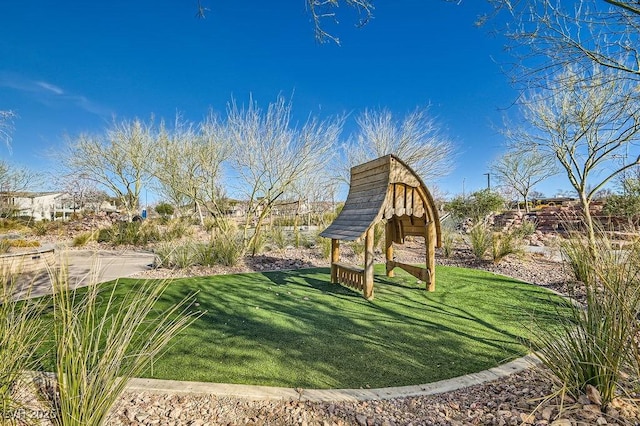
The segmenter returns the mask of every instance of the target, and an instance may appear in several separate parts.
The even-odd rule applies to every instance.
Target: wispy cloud
[[[0,87],[4,87],[30,94],[40,103],[53,107],[70,104],[75,106],[90,113],[105,117],[113,115],[112,111],[82,95],[69,93],[59,86],[49,82],[41,80],[33,80],[14,73],[0,71]]]
[[[66,92],[60,88],[52,84],[46,82],[40,81],[34,83],[48,91],[52,92],[57,95],[62,95]]]

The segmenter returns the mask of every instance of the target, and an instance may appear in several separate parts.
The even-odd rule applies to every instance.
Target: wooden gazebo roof
[[[337,240],[354,241],[362,238],[370,227],[382,219],[403,218],[401,222],[405,228],[401,235],[413,235],[412,229],[415,219],[423,226],[427,223],[434,223],[436,228],[437,246],[440,246],[440,225],[437,209],[428,190],[420,178],[409,166],[393,155],[387,155],[374,160],[351,168],[350,188],[346,202],[341,212],[331,225],[320,234],[320,236]],[[419,231],[417,235],[422,235],[423,231]]]

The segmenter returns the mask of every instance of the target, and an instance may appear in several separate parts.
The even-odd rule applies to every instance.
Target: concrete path
[[[68,265],[70,284],[72,288],[76,288],[87,285],[91,282],[104,282],[113,280],[118,278],[127,277],[142,271],[149,269],[154,260],[154,254],[149,252],[135,251],[117,251],[61,250],[56,252],[58,265]],[[17,298],[28,298],[37,297],[52,293],[51,279],[46,271],[33,274],[24,274],[19,277],[17,283]]]

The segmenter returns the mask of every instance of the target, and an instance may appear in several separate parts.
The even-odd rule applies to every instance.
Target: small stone
[[[545,407],[542,411],[542,418],[547,421],[551,419],[554,410],[553,407]]]
[[[559,419],[554,421],[553,421],[550,426],[572,426],[572,422],[570,420],[566,419]]]
[[[356,420],[359,426],[367,426],[367,417],[363,415],[359,414],[360,415],[356,415]]]
[[[522,423],[527,424],[531,424],[535,423],[535,416],[531,414],[521,413],[520,416]]]
[[[596,421],[596,424],[599,425],[604,425],[608,424],[607,420],[603,417],[599,417]]]
[[[600,392],[593,386],[589,384],[586,387],[586,392],[587,396],[591,403],[600,406],[602,405],[602,401]]]

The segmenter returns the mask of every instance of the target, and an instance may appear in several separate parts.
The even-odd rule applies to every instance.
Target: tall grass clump
[[[12,418],[11,413],[22,407],[21,402],[15,397],[17,388],[25,371],[34,369],[37,362],[36,353],[44,336],[42,324],[40,318],[44,305],[37,299],[31,299],[29,289],[25,295],[26,301],[16,301],[16,295],[18,288],[16,281],[17,276],[2,270],[0,277],[1,284],[0,295],[0,412],[1,418],[8,419]]]
[[[331,257],[331,252],[332,242],[331,238],[326,238],[319,235],[316,236],[316,241],[317,245],[319,245],[321,253],[323,259],[330,259]]]
[[[472,228],[469,234],[469,239],[472,252],[477,259],[482,260],[492,247],[492,232],[489,226],[482,222]]]
[[[104,292],[94,282],[85,290],[75,291],[70,289],[70,281],[64,265],[60,271],[50,274],[54,289],[53,304],[54,308],[55,366],[55,392],[42,392],[54,414],[56,423],[67,426],[95,426],[104,424],[108,412],[124,389],[129,378],[139,376],[163,350],[174,336],[193,322],[199,313],[189,310],[195,295],[188,296],[177,304],[160,312],[155,310],[156,304],[169,284],[152,281],[142,281],[135,286],[123,297],[116,297],[117,281],[111,290]]]
[[[79,234],[73,238],[72,245],[75,247],[80,247],[84,246],[97,238],[97,233],[95,232],[85,232]]]
[[[492,257],[494,262],[498,263],[508,255],[522,253],[522,242],[521,235],[517,229],[509,231],[493,233],[491,237],[492,246]]]
[[[0,254],[5,254],[9,252],[12,246],[11,242],[9,239],[3,238],[1,239],[0,240]]]
[[[459,236],[453,226],[447,222],[441,227],[442,235],[442,253],[445,258],[449,258],[452,256],[454,248]]]
[[[212,234],[209,246],[213,260],[216,263],[225,266],[235,266],[243,255],[243,248],[241,238],[237,230],[231,228],[226,230],[220,230],[219,232]]]
[[[285,232],[281,226],[272,226],[269,235],[269,239],[279,250],[283,250],[287,245],[288,241],[287,236]],[[298,240],[299,242],[299,233],[296,234]]]
[[[568,246],[572,261],[584,278],[584,301],[582,305],[574,304],[570,305],[571,318],[562,320],[558,328],[549,329],[543,324],[538,324],[536,333],[539,355],[543,362],[557,377],[563,385],[563,391],[576,398],[585,391],[588,385],[594,386],[600,394],[604,406],[623,394],[623,390],[629,385],[629,377],[638,377],[640,361],[637,339],[640,332],[640,268],[638,247],[627,251],[611,250],[611,243],[604,232],[598,230],[594,246],[585,243],[585,238],[574,233],[564,246],[565,254]]]

